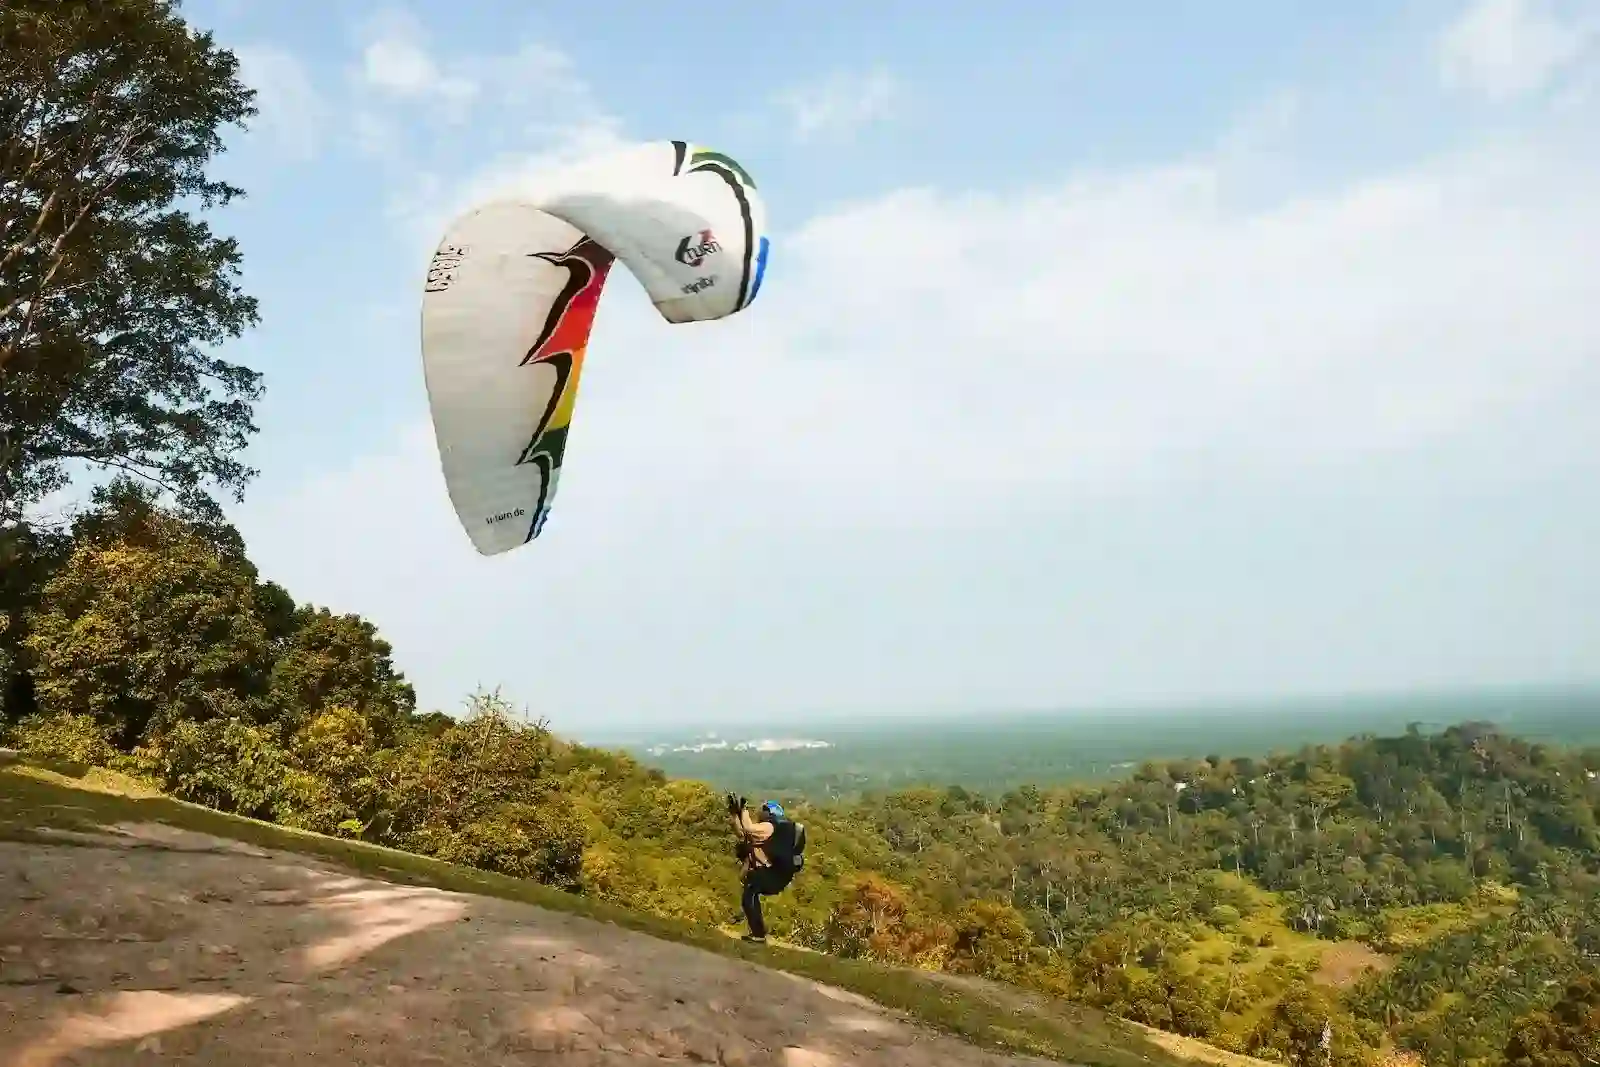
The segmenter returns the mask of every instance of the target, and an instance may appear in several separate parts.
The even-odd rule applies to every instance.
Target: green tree
[[[1567,986],[1561,999],[1551,1009],[1532,1012],[1516,1021],[1504,1054],[1507,1067],[1593,1067],[1600,1062],[1600,975],[1585,972]]]
[[[161,740],[157,772],[163,788],[174,796],[221,810],[267,820],[275,819],[293,781],[285,751],[279,746],[274,732],[238,718],[217,718],[199,722],[191,720],[179,721]]]
[[[950,966],[951,971],[979,974],[1001,980],[1015,982],[1021,978],[1028,963],[1034,939],[1025,919],[1017,909],[1003,902],[990,900],[971,900],[963,907],[954,921],[955,941]]]
[[[331,706],[319,712],[290,738],[290,753],[297,773],[281,800],[278,821],[323,833],[367,836],[386,805],[389,771],[399,755],[380,750],[369,715],[347,707]]]
[[[212,513],[175,508],[162,502],[159,487],[123,475],[93,489],[87,506],[70,523],[19,525],[0,533],[0,684],[0,698],[9,719],[17,720],[37,710],[36,694],[26,648],[32,612],[38,609],[46,584],[76,548],[135,545],[162,552],[175,520],[190,534],[214,548],[219,555],[254,578],[255,570],[246,557],[243,541],[235,529]],[[275,610],[295,611],[291,598],[283,610],[274,598],[288,595],[268,582],[258,590],[258,610],[268,615]]]
[[[181,721],[256,716],[261,711],[270,664],[270,645],[255,608],[256,586],[252,576],[172,517],[151,519],[154,543],[80,547],[45,587],[42,608],[31,616],[27,642],[39,707],[46,713],[86,713],[102,724],[124,751],[154,738]]]
[[[218,556],[256,580],[259,574],[248,556],[244,541],[238,530],[210,508],[193,509],[179,502],[162,499],[165,495],[158,485],[123,473],[91,490],[88,506],[74,515],[70,528],[72,547],[131,545],[154,549],[164,548],[174,521],[192,538],[210,547]]]
[[[252,94],[239,79],[236,57],[184,23],[173,0],[7,0],[0,8],[0,527],[20,525],[27,506],[64,482],[82,464],[134,473],[159,484],[194,506],[206,506],[211,486],[238,495],[252,473],[237,457],[253,429],[252,404],[260,396],[259,376],[208,351],[256,323],[256,303],[239,289],[237,242],[216,235],[200,214],[230,201],[240,190],[208,176],[206,166],[223,147],[222,133],[253,115]]]
[[[26,640],[29,614],[38,607],[41,592],[51,573],[71,551],[71,541],[65,531],[37,526],[15,525],[8,527],[0,519],[0,724],[12,723],[35,712],[37,708],[32,678],[27,669]]]
[[[380,743],[387,744],[415,710],[415,692],[392,662],[392,646],[380,637],[373,623],[353,614],[340,615],[307,606],[298,609],[286,623],[288,633],[282,640],[272,672],[272,697],[287,729],[296,730],[325,708],[342,707],[363,713],[378,731]],[[270,593],[263,591],[257,597],[266,608]]]
[[[570,795],[561,790],[562,780],[554,774],[555,746],[543,724],[522,722],[496,693],[475,695],[467,719],[406,748],[395,771],[382,836],[391,843],[453,862],[575,889],[581,884],[586,829]]]
[[[11,732],[13,744],[31,755],[88,767],[110,765],[118,756],[111,744],[110,731],[88,715],[57,712],[53,714],[33,714],[23,717]]]
[[[1247,1039],[1246,1050],[1251,1054],[1270,1057],[1300,1067],[1316,1067],[1350,1062],[1351,1046],[1341,1039],[1343,1014],[1329,994],[1302,983],[1294,986],[1261,1017]]]

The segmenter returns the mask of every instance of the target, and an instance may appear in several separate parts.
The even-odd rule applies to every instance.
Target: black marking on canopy
[[[529,460],[537,468],[541,476],[539,495],[536,500],[528,531],[523,543],[525,544],[537,537],[542,527],[553,474],[553,465],[550,455],[540,451]]]
[[[573,352],[563,351],[554,354],[538,362],[554,367],[556,374],[556,380],[544,410],[527,444],[522,451],[515,465],[523,465],[533,461],[536,451],[555,412],[561,401],[571,377],[574,366]]]
[[[728,186],[739,204],[744,236],[744,257],[736,308],[743,308],[751,278],[754,243],[753,221],[750,204],[743,185],[731,170],[720,161],[709,160],[695,164],[691,169],[696,172],[705,171],[717,174]]]
[[[731,157],[723,153],[707,149],[701,149],[693,154],[691,169],[696,169],[703,164],[721,164],[733,172],[744,184],[753,189],[757,187],[752,177],[744,167]]]

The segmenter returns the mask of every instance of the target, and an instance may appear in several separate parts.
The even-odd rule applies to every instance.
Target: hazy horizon
[[[1447,712],[1441,720],[1419,719],[1429,726],[1446,726],[1470,717],[1486,703],[1509,701],[1515,714],[1538,713],[1546,702],[1568,699],[1600,699],[1600,679],[1567,682],[1494,685],[1460,689],[1428,689],[1345,692],[1321,691],[1153,703],[1049,708],[934,708],[867,715],[856,712],[818,712],[775,721],[736,716],[722,720],[687,718],[610,729],[565,731],[552,721],[553,731],[580,742],[634,746],[689,741],[713,732],[731,741],[769,738],[820,739],[921,726],[943,729],[958,721],[966,725],[1000,722],[1015,728],[1031,723],[1057,725],[1080,723],[1099,717],[1126,720],[1170,718],[1176,716],[1233,716],[1242,719],[1292,712],[1391,720],[1396,712],[1405,710]],[[1448,714],[1452,708],[1463,714]]]

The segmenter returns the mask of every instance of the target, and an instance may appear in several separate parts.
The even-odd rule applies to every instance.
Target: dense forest
[[[333,835],[378,842],[708,926],[737,921],[737,874],[724,811],[711,785],[669,778],[626,755],[562,741],[488,692],[474,695],[461,715],[423,709],[371,622],[305,604],[258,572],[220,504],[243,493],[260,375],[215,353],[255,323],[256,303],[239,286],[240,249],[210,229],[209,212],[240,192],[206,176],[225,131],[254,113],[233,55],[184,23],[168,0],[10,0],[0,10],[0,720],[7,741],[37,757],[115,768],[196,803]],[[1297,1064],[1355,1064],[1410,1051],[1429,1063],[1569,1067],[1600,1062],[1600,783],[1600,751],[1553,746],[1466,723],[1261,756],[1149,762],[1110,782],[991,790],[931,786],[795,809],[811,830],[807,870],[772,908],[775,929],[795,943],[834,954],[1009,982],[1255,1055]],[[69,513],[43,506],[65,487],[93,490]]]

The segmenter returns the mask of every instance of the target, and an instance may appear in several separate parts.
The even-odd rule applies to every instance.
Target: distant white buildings
[[[829,742],[818,740],[796,739],[762,739],[737,743],[733,748],[737,751],[769,752],[806,749],[823,749],[831,747]]]
[[[714,751],[728,751],[765,753],[811,749],[824,749],[832,747],[831,742],[808,739],[757,739],[730,743],[711,734],[706,740],[676,745],[660,744],[647,749],[651,755],[659,756],[671,753],[702,753]]]
[[[710,740],[690,744],[668,745],[664,744],[653,746],[648,750],[651,755],[659,756],[670,752],[675,753],[701,753],[709,751],[726,750],[731,747],[727,741],[719,740]]]

